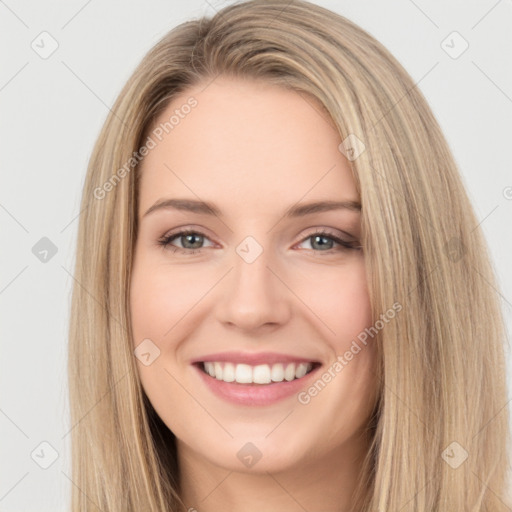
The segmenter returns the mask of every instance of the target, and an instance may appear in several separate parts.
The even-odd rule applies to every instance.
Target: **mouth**
[[[256,353],[231,351],[201,356],[190,362],[200,380],[208,391],[222,400],[237,406],[270,406],[277,404],[286,399],[291,399],[312,383],[322,364],[318,361],[290,354],[270,352],[260,352]]]
[[[194,363],[199,370],[213,379],[227,383],[233,383],[245,385],[253,385],[262,386],[300,380],[312,372],[322,364],[314,361],[308,362],[290,362],[252,365],[243,363],[235,363],[224,361],[206,361]]]

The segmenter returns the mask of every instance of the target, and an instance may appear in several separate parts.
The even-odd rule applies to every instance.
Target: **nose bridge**
[[[236,287],[255,293],[262,293],[269,292],[268,288],[272,286],[271,279],[272,274],[268,267],[273,265],[270,256],[271,251],[263,248],[260,244],[254,241],[243,241],[235,250],[233,278]]]
[[[245,329],[252,329],[264,324],[273,324],[285,322],[289,313],[289,304],[286,297],[286,290],[270,269],[277,265],[272,257],[273,251],[266,248],[250,235],[244,239],[235,249],[233,256],[233,269],[227,277],[220,305],[219,314],[222,321],[237,325]]]

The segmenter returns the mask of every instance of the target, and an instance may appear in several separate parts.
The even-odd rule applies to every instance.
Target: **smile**
[[[280,402],[287,398],[291,398],[309,386],[322,366],[320,362],[297,356],[267,352],[256,353],[224,352],[197,358],[191,362],[206,390],[223,401],[239,406],[269,406]]]
[[[272,383],[277,383],[285,381],[289,382],[301,378],[310,373],[317,363],[296,363],[292,362],[286,363],[264,364],[255,365],[243,364],[238,364],[227,362],[210,361],[202,363],[202,368],[204,372],[215,379],[229,383],[235,382],[239,384],[255,384],[264,385]]]

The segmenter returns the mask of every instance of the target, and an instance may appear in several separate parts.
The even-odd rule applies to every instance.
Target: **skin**
[[[341,139],[318,104],[303,95],[263,82],[219,77],[212,84],[193,87],[174,99],[156,123],[164,122],[193,95],[199,104],[144,158],[139,193],[139,224],[130,294],[134,348],[148,337],[160,349],[160,355],[149,367],[137,362],[142,386],[161,419],[176,434],[184,503],[200,512],[227,511],[347,511],[368,444],[362,433],[368,422],[375,391],[374,371],[375,351],[371,340],[308,404],[301,404],[295,395],[268,406],[235,405],[213,395],[190,362],[199,356],[229,350],[248,352],[272,351],[306,357],[323,362],[320,374],[333,365],[337,355],[343,355],[360,332],[372,325],[363,251],[342,248],[329,237],[316,244],[314,234],[322,228],[345,240],[360,240],[360,213],[346,209],[320,212],[297,218],[283,219],[283,211],[294,204],[325,200],[359,200],[349,163],[338,148]],[[199,199],[214,203],[222,212],[221,217],[160,208],[144,217],[144,213],[159,200],[168,198]],[[236,253],[237,246],[250,234],[261,246],[264,252],[250,265]],[[246,467],[236,455],[247,442],[254,443],[263,457],[251,467]],[[197,229],[200,242],[177,236],[166,249],[157,240],[186,228]],[[191,248],[202,242],[202,250],[193,254]]]

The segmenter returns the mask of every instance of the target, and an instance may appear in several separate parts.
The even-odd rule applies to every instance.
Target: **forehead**
[[[144,211],[161,197],[195,197],[232,207],[233,213],[250,208],[254,213],[281,209],[281,203],[288,205],[298,202],[303,196],[306,201],[322,199],[335,200],[358,200],[355,185],[348,162],[338,149],[341,139],[319,104],[303,94],[260,81],[218,78],[205,88],[205,84],[190,89],[174,98],[156,122],[151,135],[156,144],[145,157],[141,165],[140,200],[140,211]],[[161,140],[153,135],[158,127]]]

